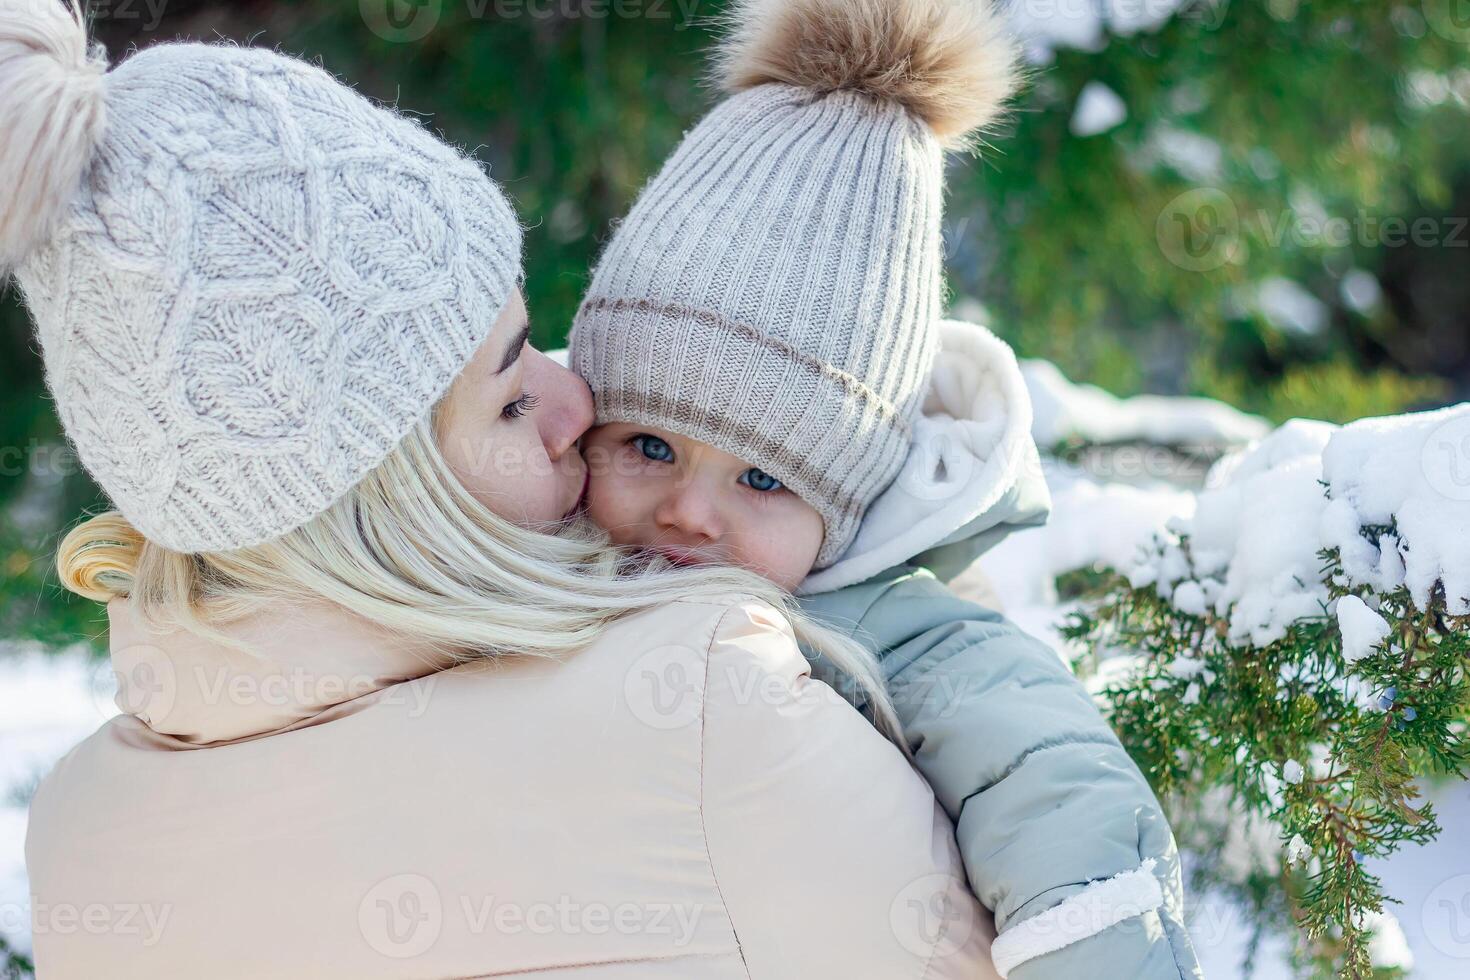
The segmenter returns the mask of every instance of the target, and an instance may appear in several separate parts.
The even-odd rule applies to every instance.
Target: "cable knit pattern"
[[[303,525],[352,488],[437,401],[477,349],[519,280],[521,232],[510,205],[482,167],[441,142],[415,121],[369,102],[320,69],[264,49],[167,43],[137,53],[104,77],[107,126],[81,187],[53,236],[16,270],[36,324],[57,409],[82,461],[130,522],[152,541],[182,552],[227,550],[264,542]]]
[[[851,543],[867,506],[891,483],[903,463],[938,344],[941,291],[942,146],[930,128],[902,107],[844,90],[823,94],[784,84],[766,84],[738,93],[717,106],[689,135],[643,192],[608,244],[577,316],[570,344],[573,366],[594,389],[598,422],[632,422],[664,428],[715,446],[772,474],[819,511],[827,532],[816,566],[830,566]]]

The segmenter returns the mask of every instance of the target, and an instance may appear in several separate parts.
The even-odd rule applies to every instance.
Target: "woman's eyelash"
[[[535,409],[539,403],[539,399],[535,394],[525,393],[515,401],[505,406],[502,411],[503,418],[510,420],[517,419],[527,414]]]

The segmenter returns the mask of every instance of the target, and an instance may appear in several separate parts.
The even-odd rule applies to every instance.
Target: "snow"
[[[1024,629],[1051,642],[1059,651],[1066,647],[1055,629],[1065,610],[1059,608],[1054,579],[1065,572],[1097,566],[1124,568],[1134,565],[1162,522],[1191,513],[1194,498],[1189,493],[1164,485],[1138,486],[1099,482],[1076,467],[1049,460],[1042,465],[1054,499],[1051,517],[1043,526],[1014,533],[981,557],[977,564],[994,587],[1004,613]]]
[[[1194,678],[1205,672],[1205,664],[1203,660],[1181,656],[1170,663],[1167,668],[1167,672],[1176,677],[1183,679]]]
[[[1413,969],[1414,959],[1403,930],[1398,920],[1392,913],[1383,911],[1368,914],[1363,922],[1373,935],[1369,945],[1369,956],[1372,966],[1380,968],[1398,968],[1406,971]]]
[[[1101,50],[1106,44],[1101,10],[1095,0],[1016,0],[1006,9],[1012,28],[1022,40],[1028,60],[1038,64],[1052,60],[1054,49],[1069,48],[1090,51]]]
[[[1053,363],[1042,360],[1022,360],[1021,368],[1033,405],[1033,437],[1044,450],[1071,438],[1098,444],[1137,441],[1163,445],[1224,448],[1264,437],[1270,429],[1266,422],[1212,399],[1143,395],[1122,399],[1095,386],[1070,382]]]
[[[1329,307],[1297,282],[1281,277],[1271,277],[1256,285],[1250,304],[1278,329],[1300,335],[1319,335],[1327,326],[1330,316]]]
[[[1227,619],[1231,642],[1263,646],[1280,639],[1295,620],[1323,615],[1332,600],[1320,577],[1321,549],[1339,548],[1349,581],[1382,592],[1405,583],[1422,606],[1436,581],[1448,588],[1452,612],[1470,613],[1470,481],[1470,404],[1428,413],[1360,421],[1346,427],[1297,418],[1271,432],[1264,421],[1210,400],[1148,396],[1120,399],[1094,386],[1072,383],[1050,361],[1028,360],[1020,363],[1033,403],[1033,436],[1043,448],[1074,440],[1097,444],[1130,442],[1199,446],[1250,445],[1221,458],[1205,476],[1205,490],[1196,497],[1163,483],[1134,486],[1100,480],[1077,468],[1049,462],[1046,473],[1054,495],[1054,513],[1047,526],[1013,535],[980,561],[1006,609],[1023,627],[1057,643],[1055,576],[1077,569],[1104,565],[1124,572],[1138,588],[1154,585],[1183,612],[1200,616],[1211,609]],[[1167,528],[1188,538],[1188,551],[1173,542],[1145,547]],[[1397,525],[1374,544],[1360,533],[1365,525]]]
[[[1098,52],[1108,44],[1109,35],[1124,37],[1147,31],[1155,31],[1188,4],[1189,0],[1014,0],[1007,9],[1011,26],[1023,40],[1028,59],[1036,63],[1049,63],[1058,47]]]
[[[1071,134],[1083,138],[1098,135],[1114,129],[1126,120],[1128,115],[1127,107],[1120,96],[1105,84],[1097,81],[1090,81],[1081,90],[1070,124]]]
[[[1186,581],[1179,584],[1173,591],[1172,601],[1175,607],[1186,614],[1202,616],[1208,612],[1208,606],[1203,588],[1199,583],[1192,581]]]
[[[1366,316],[1381,308],[1383,296],[1381,285],[1372,272],[1359,268],[1353,268],[1344,274],[1339,285],[1340,296],[1345,305],[1356,312]]]
[[[1144,144],[1132,158],[1134,165],[1146,169],[1167,166],[1185,178],[1200,184],[1209,185],[1219,181],[1223,174],[1224,151],[1218,142],[1204,135],[1167,124],[1155,125]]]
[[[1292,419],[1244,450],[1222,458],[1211,469],[1206,478],[1206,488],[1217,487],[1263,473],[1292,459],[1320,455],[1338,427],[1330,423],[1305,419]]]
[[[1322,471],[1337,505],[1331,514],[1328,543],[1343,548],[1344,569],[1351,580],[1369,583],[1380,589],[1393,586],[1400,575],[1417,605],[1426,606],[1431,588],[1442,581],[1451,613],[1470,615],[1470,490],[1470,402],[1436,411],[1358,421],[1335,433],[1322,454]],[[1351,518],[1364,525],[1396,524],[1397,553],[1387,557],[1360,535],[1350,534]]]
[[[1158,581],[1160,594],[1186,613],[1198,614],[1203,593],[1174,583],[1213,577],[1222,583],[1212,605],[1217,615],[1228,618],[1228,639],[1261,647],[1281,639],[1295,620],[1323,615],[1331,600],[1320,574],[1320,550],[1338,549],[1347,582],[1381,592],[1405,585],[1418,606],[1427,607],[1432,589],[1443,583],[1451,613],[1470,615],[1470,504],[1470,403],[1438,411],[1360,421],[1339,429],[1324,423],[1300,421],[1289,424],[1243,452],[1223,458],[1209,473],[1190,518],[1173,520],[1168,529],[1188,542],[1188,558],[1181,568],[1181,548],[1164,537],[1142,561],[1126,567],[1134,584]],[[1351,657],[1361,654],[1374,626],[1350,601],[1340,614]],[[1377,543],[1364,535],[1363,528],[1379,528]]]
[[[1343,656],[1350,663],[1354,663],[1370,655],[1390,633],[1390,627],[1385,619],[1355,595],[1349,595],[1338,600],[1336,611],[1343,644]]]
[[[1451,79],[1443,73],[1426,70],[1417,70],[1409,73],[1407,80],[1407,95],[1410,102],[1418,107],[1431,107],[1440,105],[1449,100],[1452,94]]]
[[[1320,463],[1308,457],[1292,460],[1200,494],[1193,519],[1173,525],[1187,535],[1194,560],[1194,574],[1219,578],[1223,584],[1214,605],[1216,614],[1228,617],[1228,639],[1260,646],[1282,639],[1288,626],[1298,619],[1319,614],[1330,597],[1319,577],[1318,539],[1314,531],[1324,504],[1319,479]],[[1169,561],[1168,551],[1151,559],[1158,564]]]
[[[1138,33],[1156,31],[1190,0],[1106,0],[1108,28],[1116,35],[1126,36]]]

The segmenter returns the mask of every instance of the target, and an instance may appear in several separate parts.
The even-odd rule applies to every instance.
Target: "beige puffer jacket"
[[[337,608],[304,607],[238,628],[245,650],[183,634],[151,635],[122,601],[112,604],[112,653],[125,712],[67,755],[35,794],[27,851],[34,901],[35,953],[40,978],[482,977],[862,980],[989,977],[990,920],[963,888],[951,829],[925,784],[853,709],[809,675],[786,622],[769,607],[735,598],[725,603],[681,602],[618,624],[584,652],[560,662],[524,659],[452,667],[426,650],[410,650]]]

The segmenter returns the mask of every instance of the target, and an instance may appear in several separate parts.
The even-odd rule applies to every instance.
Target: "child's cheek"
[[[768,502],[762,513],[748,516],[747,550],[743,564],[790,592],[810,573],[822,541],[822,521],[814,510],[798,499],[779,498]]]
[[[644,543],[642,521],[636,507],[636,491],[632,485],[635,481],[619,475],[615,470],[595,470],[590,474],[587,498],[587,512],[590,519],[609,533],[617,545],[639,545]]]
[[[615,515],[611,513],[613,503],[615,496],[608,485],[612,478],[601,467],[589,466],[588,488],[586,498],[587,515],[596,523],[608,531],[615,522]]]

